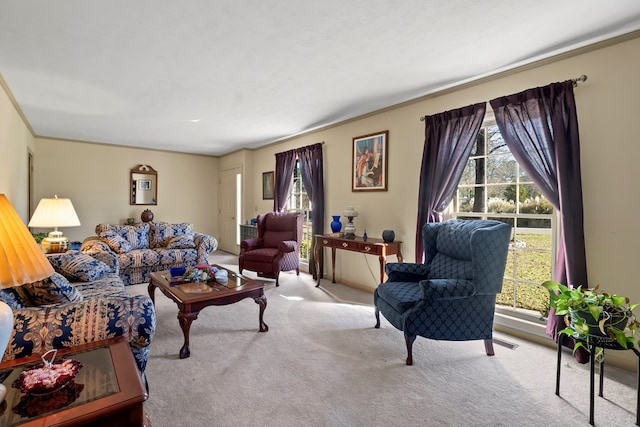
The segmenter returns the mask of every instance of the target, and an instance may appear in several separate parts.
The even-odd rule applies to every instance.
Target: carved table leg
[[[184,344],[180,350],[179,357],[181,359],[187,358],[190,356],[189,341],[189,336],[191,323],[198,317],[198,312],[190,313],[186,313],[179,312],[178,317],[179,323],[183,332],[184,340]]]
[[[335,270],[336,252],[336,248],[334,247],[331,248],[332,254],[332,283],[336,283],[335,280]]]
[[[379,255],[380,273],[380,280],[379,284],[384,283],[385,275],[386,256],[382,255],[380,257]]]
[[[316,237],[315,241],[314,250],[315,272],[316,272],[317,282],[316,287],[320,287],[320,282],[323,275],[321,270],[320,261],[320,252],[321,246],[319,237]]]
[[[259,328],[260,332],[265,332],[269,330],[268,326],[263,320],[263,315],[267,305],[267,300],[266,295],[261,295],[260,297],[254,298],[254,301],[260,306],[259,317]]]
[[[155,298],[155,292],[156,286],[150,282],[149,281],[148,288],[148,292],[149,296],[152,301],[152,302],[155,306],[155,301],[154,296]]]

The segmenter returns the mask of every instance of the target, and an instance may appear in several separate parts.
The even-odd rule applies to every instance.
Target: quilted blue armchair
[[[417,336],[438,340],[484,340],[486,355],[494,355],[492,337],[496,295],[501,291],[511,232],[510,224],[489,220],[450,220],[439,223],[425,223],[422,233],[425,250],[424,264],[408,263],[390,263],[386,265],[387,281],[379,285],[374,294],[376,328],[380,328],[380,312],[395,327],[404,332],[407,350],[406,365],[413,365],[412,346]]]

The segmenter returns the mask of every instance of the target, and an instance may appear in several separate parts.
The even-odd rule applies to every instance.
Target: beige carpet
[[[568,352],[563,359],[561,397],[554,396],[556,356],[555,350],[503,334],[496,334],[496,338],[515,344],[515,350],[495,344],[496,357],[485,356],[483,342],[446,342],[418,338],[414,345],[414,366],[406,366],[403,334],[383,319],[381,328],[376,330],[371,294],[325,280],[319,289],[308,274],[282,273],[278,289],[269,280],[266,291],[269,302],[264,316],[270,331],[258,333],[258,305],[248,298],[234,305],[205,308],[191,327],[191,358],[180,360],[177,356],[183,340],[176,316],[177,306],[160,293],[156,292],[157,327],[147,371],[151,391],[145,407],[154,427],[184,426],[541,426],[554,424],[588,426],[589,386],[588,366],[575,363]],[[598,426],[635,425],[635,373],[607,366],[604,388],[605,399],[596,396],[595,421]],[[216,252],[211,259],[237,271],[237,258]],[[129,292],[146,294],[146,284],[128,287]]]

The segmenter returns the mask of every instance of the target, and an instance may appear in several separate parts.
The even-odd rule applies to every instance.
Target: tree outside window
[[[312,224],[311,217],[312,207],[301,177],[301,171],[299,161],[296,161],[296,166],[293,175],[291,188],[287,202],[287,211],[302,213],[304,216],[302,241],[300,251],[300,261],[308,263],[311,255],[312,245]]]
[[[454,216],[458,218],[477,218],[492,219],[511,224],[513,228],[511,241],[504,278],[502,291],[497,298],[497,305],[540,317],[548,313],[548,291],[539,285],[552,277],[552,265],[555,258],[554,249],[555,224],[552,205],[544,197],[528,175],[521,169],[505,143],[497,126],[493,125],[482,128],[477,137],[470,157],[466,165],[453,202]]]

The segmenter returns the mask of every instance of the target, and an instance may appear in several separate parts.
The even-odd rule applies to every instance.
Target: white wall
[[[10,100],[8,93],[5,89],[3,80],[0,75],[0,194],[5,194],[24,222],[28,222],[29,215],[28,208],[28,154],[29,150],[33,151],[34,139],[29,129]]]

